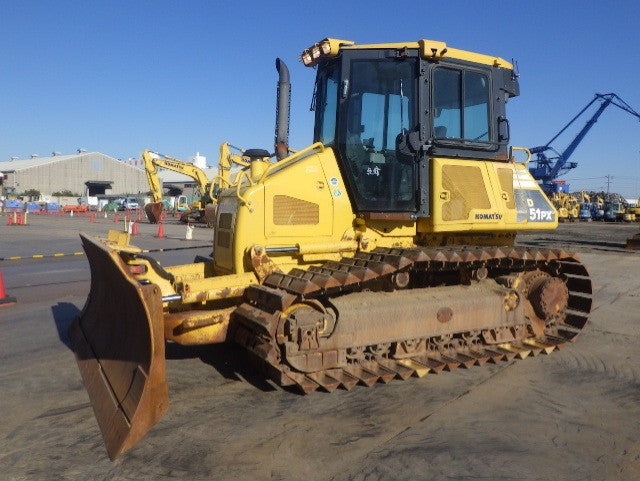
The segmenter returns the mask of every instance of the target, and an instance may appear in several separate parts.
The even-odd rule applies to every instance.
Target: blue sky
[[[118,158],[137,156],[145,147],[185,159],[199,150],[213,165],[219,143],[226,140],[240,146],[272,149],[273,140],[276,73],[273,60],[279,55],[290,67],[292,79],[291,146],[299,149],[311,142],[313,119],[309,107],[315,72],[296,61],[302,49],[327,36],[367,43],[416,40],[422,38],[441,40],[454,47],[518,60],[522,95],[508,104],[514,145],[532,146],[543,144],[597,93],[615,92],[640,112],[640,2],[526,1],[426,1],[216,2],[55,1],[23,2],[0,0],[0,30],[2,37],[0,87],[0,160],[58,151],[71,154],[77,147],[100,151]],[[640,193],[640,122],[614,107],[609,107],[572,157],[580,166],[567,175],[574,189],[604,187],[606,174],[614,175],[612,189],[634,198]],[[562,149],[571,138],[562,137],[556,145]]]

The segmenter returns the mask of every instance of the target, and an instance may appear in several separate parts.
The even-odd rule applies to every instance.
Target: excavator
[[[592,284],[588,272],[575,254],[559,249],[517,247],[514,243],[517,232],[557,228],[557,212],[526,168],[530,155],[525,148],[510,146],[506,102],[520,93],[512,64],[499,57],[460,50],[435,40],[359,45],[351,41],[327,38],[302,51],[301,62],[317,71],[312,103],[316,118],[312,144],[291,154],[288,144],[290,91],[289,68],[277,58],[278,79],[274,154],[259,148],[243,152],[250,164],[218,193],[212,257],[167,267],[129,243],[128,234],[110,230],[107,240],[81,234],[91,271],[91,294],[69,330],[79,367],[111,460],[133,447],[169,409],[165,353],[165,344],[197,345],[235,342],[246,349],[248,359],[269,379],[304,393],[366,386],[491,362],[510,361],[556,350],[575,338],[587,321],[592,302]]]
[[[225,142],[220,145],[218,167],[218,175],[210,181],[202,169],[190,163],[179,160],[169,156],[148,150],[144,150],[142,155],[152,198],[152,202],[145,205],[145,212],[149,221],[153,223],[158,223],[165,205],[162,200],[162,188],[157,168],[163,168],[180,173],[192,178],[196,183],[196,187],[200,200],[190,205],[188,210],[181,215],[181,222],[205,222],[209,227],[213,227],[217,203],[216,196],[220,189],[232,185],[231,176],[233,166],[248,167],[250,163],[242,158],[243,150]],[[241,153],[237,154],[231,152],[232,148]]]
[[[158,172],[158,168],[163,168],[180,173],[192,178],[196,183],[196,187],[198,194],[204,202],[199,202],[197,206],[193,206],[193,210],[198,212],[203,211],[202,216],[204,219],[204,213],[202,203],[206,204],[214,202],[213,197],[208,193],[211,189],[211,185],[204,171],[198,167],[190,163],[179,160],[169,156],[148,150],[144,150],[142,156],[149,185],[152,201],[144,206],[144,210],[150,223],[156,223],[160,220],[164,207],[162,191],[162,187]],[[189,215],[190,211],[184,215]]]

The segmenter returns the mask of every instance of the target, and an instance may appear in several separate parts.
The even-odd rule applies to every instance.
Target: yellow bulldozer
[[[234,342],[242,345],[264,373],[280,385],[296,387],[303,393],[364,385],[551,352],[574,338],[586,323],[591,307],[592,285],[586,269],[574,254],[562,250],[514,247],[516,232],[557,228],[557,212],[514,152],[525,148],[509,147],[509,126],[505,106],[520,91],[512,65],[501,58],[452,48],[439,40],[358,45],[353,42],[328,38],[302,51],[303,65],[316,68],[314,143],[292,154],[288,146],[290,82],[287,66],[277,58],[278,82],[275,154],[258,149],[244,151],[250,165],[219,193],[212,258],[184,265],[163,266],[131,244],[126,233],[111,232],[107,240],[81,236],[91,269],[91,289],[86,305],[70,332],[80,369],[111,459],[134,446],[168,409],[165,351],[166,342],[188,345]]]
[[[551,201],[558,212],[558,222],[564,222],[568,221],[572,222],[579,219],[580,202],[572,196],[563,192],[557,192],[552,194]]]

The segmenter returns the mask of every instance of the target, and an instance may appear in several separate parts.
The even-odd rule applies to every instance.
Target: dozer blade
[[[154,224],[160,221],[164,206],[164,202],[156,202],[154,203],[149,203],[144,206],[145,212],[150,223]]]
[[[91,287],[88,299],[81,314],[72,325],[69,332],[81,374],[96,416],[110,459],[114,459],[137,443],[145,434],[168,410],[168,391],[166,376],[162,300],[159,288],[153,284],[140,285],[129,274],[126,265],[117,252],[81,234],[83,245],[91,268]]]

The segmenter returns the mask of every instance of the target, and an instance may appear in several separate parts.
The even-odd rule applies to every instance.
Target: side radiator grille
[[[491,206],[482,175],[480,167],[452,165],[443,165],[443,188],[451,193],[449,200],[443,203],[442,209],[442,217],[444,221],[467,220],[472,209],[490,209]]]
[[[217,245],[224,248],[231,248],[231,242],[233,222],[233,214],[229,213],[220,213],[218,219],[218,223],[217,228],[215,233],[217,241],[216,242]]]
[[[285,195],[275,195],[273,198],[273,225],[317,225],[319,222],[319,205],[311,202]]]

